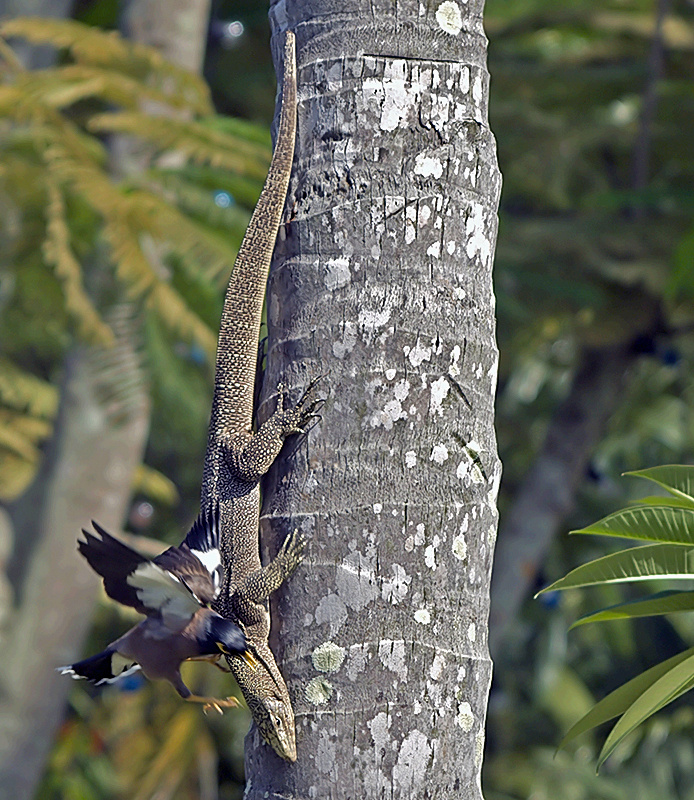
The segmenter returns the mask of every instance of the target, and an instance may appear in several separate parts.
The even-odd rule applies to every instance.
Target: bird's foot
[[[200,656],[192,657],[185,660],[188,661],[193,661],[206,662],[214,666],[223,672],[228,674],[231,670],[221,664],[219,660],[221,657],[221,653],[218,655],[204,656]]]
[[[241,707],[241,703],[237,698],[232,696],[225,698],[215,698],[195,695],[191,695],[185,699],[188,702],[203,703],[203,711],[206,715],[212,708],[221,715],[224,708]]]

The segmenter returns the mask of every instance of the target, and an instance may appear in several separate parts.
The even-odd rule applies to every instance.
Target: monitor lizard
[[[201,492],[201,509],[219,503],[222,561],[225,575],[223,587],[214,606],[218,612],[238,623],[246,634],[250,651],[258,662],[254,666],[232,654],[226,658],[263,737],[283,759],[291,762],[297,760],[294,715],[287,688],[268,643],[270,624],[268,598],[301,562],[304,540],[297,530],[288,535],[277,556],[266,567],[261,565],[259,545],[260,481],[278,454],[286,437],[301,430],[316,409],[317,402],[311,399],[315,380],[294,407],[285,409],[285,389],[279,385],[276,411],[254,432],[252,427],[254,387],[258,355],[259,329],[269,267],[285,201],[293,159],[296,122],[296,74],[294,33],[286,32],[281,107],[276,144],[266,181],[237,255],[224,300],[217,351],[214,393]]]

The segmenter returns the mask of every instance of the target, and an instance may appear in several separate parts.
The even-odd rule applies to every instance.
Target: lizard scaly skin
[[[225,296],[218,344],[214,394],[201,493],[202,509],[218,501],[220,512],[222,563],[225,568],[225,581],[215,606],[220,613],[239,623],[246,633],[250,649],[259,663],[252,668],[242,658],[228,657],[228,662],[263,737],[284,760],[296,761],[294,714],[287,688],[268,643],[270,627],[268,596],[288,577],[301,560],[304,542],[297,532],[289,535],[276,558],[262,568],[258,541],[260,496],[259,482],[278,454],[287,435],[299,431],[316,406],[307,399],[313,385],[294,408],[285,409],[283,388],[279,386],[277,410],[255,433],[252,429],[253,405],[259,331],[268,271],[284,205],[293,159],[296,121],[296,75],[294,33],[286,33],[281,108],[277,139],[268,176],[238,253]]]

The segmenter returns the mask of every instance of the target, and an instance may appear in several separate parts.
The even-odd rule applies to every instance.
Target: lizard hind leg
[[[278,397],[277,402],[277,408],[273,416],[282,415],[284,425],[282,433],[283,437],[296,433],[303,434],[307,432],[304,427],[306,423],[316,416],[318,411],[325,403],[325,398],[315,398],[313,395],[315,388],[324,376],[320,375],[311,380],[300,398],[292,408],[286,408],[286,393],[283,383],[279,384],[277,390]]]

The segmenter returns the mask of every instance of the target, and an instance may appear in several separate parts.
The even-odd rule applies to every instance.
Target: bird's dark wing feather
[[[185,580],[169,567],[166,559],[159,563],[170,551],[164,553],[152,562],[109,534],[94,521],[93,524],[98,536],[83,530],[86,541],[78,543],[79,549],[90,565],[103,579],[106,592],[113,599],[125,605],[131,606],[141,613],[151,617],[158,616],[168,629],[178,631],[185,627],[196,612],[200,610],[201,604]],[[189,553],[188,559],[199,564]],[[207,582],[211,585],[211,579],[208,573]]]
[[[181,578],[203,604],[211,603],[217,597],[222,581],[222,568],[219,547],[219,506],[216,502],[206,510],[202,510],[183,542],[178,548],[173,547],[154,559],[156,563]]]
[[[208,605],[215,597],[215,586],[212,576],[205,566],[184,543],[178,547],[171,547],[152,561],[167,572],[179,579],[195,597],[200,605]]]
[[[138,597],[136,588],[127,582],[127,577],[144,564],[150,563],[148,559],[138,553],[109,534],[96,523],[92,522],[98,536],[82,528],[86,541],[78,541],[78,548],[89,564],[103,579],[105,590],[109,597],[124,605],[133,607],[142,614],[152,614],[151,609],[144,605]]]

